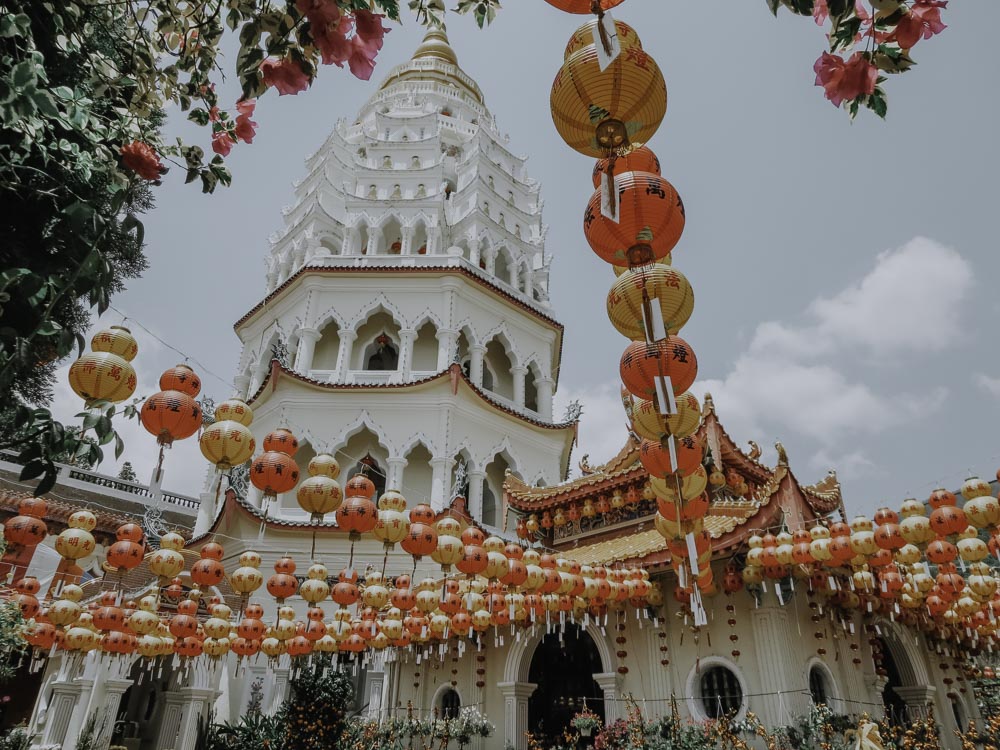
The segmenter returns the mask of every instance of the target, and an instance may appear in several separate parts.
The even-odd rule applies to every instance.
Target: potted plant
[[[583,709],[573,717],[571,724],[579,733],[583,737],[590,737],[593,732],[600,727],[600,721],[597,715],[590,711],[586,704]]]

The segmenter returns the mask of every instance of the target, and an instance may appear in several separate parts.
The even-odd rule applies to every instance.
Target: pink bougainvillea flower
[[[351,54],[351,44],[347,36],[353,28],[353,19],[348,15],[343,15],[337,4],[331,0],[297,0],[296,7],[310,21],[310,31],[316,47],[320,50],[324,64],[335,64],[342,68]]]
[[[286,58],[282,59],[268,58],[262,62],[260,67],[265,86],[274,86],[280,95],[296,94],[308,88],[311,83],[311,79],[296,61]]]
[[[366,10],[360,9],[354,11],[356,35],[371,49],[376,53],[382,48],[385,34],[392,30],[382,25],[383,14],[376,14]],[[371,58],[374,59],[374,53]]]
[[[829,10],[827,0],[815,0],[813,8],[813,17],[816,24],[822,26],[828,18],[829,14]]]
[[[138,141],[121,146],[122,161],[124,165],[133,171],[141,178],[152,181],[158,180],[165,170],[155,150],[148,144]]]
[[[356,35],[352,40],[352,48],[348,63],[351,71],[354,76],[365,81],[369,80],[374,70],[375,65],[375,61],[378,51],[367,44],[361,37]]]
[[[235,135],[237,139],[251,144],[256,132],[257,123],[251,120],[256,104],[256,99],[237,101],[236,108],[239,113],[235,121]]]
[[[814,65],[816,74],[815,84],[824,88],[826,97],[836,106],[840,106],[844,101],[850,101],[864,95],[871,95],[875,89],[878,72],[876,67],[860,51],[855,53],[846,61],[836,55],[824,52]]]
[[[212,106],[209,111],[209,122],[215,122],[219,121],[220,117],[219,110],[218,106]]]
[[[947,0],[917,0],[905,15],[898,22],[895,32],[890,36],[891,40],[896,41],[902,49],[910,49],[921,39],[929,39],[948,27],[941,20],[940,10],[947,7]]]
[[[222,156],[228,156],[233,146],[236,142],[227,130],[220,130],[213,133],[212,138],[212,148],[214,152]]]

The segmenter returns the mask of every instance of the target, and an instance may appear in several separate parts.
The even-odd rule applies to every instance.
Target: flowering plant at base
[[[582,711],[578,712],[571,720],[571,725],[584,736],[589,736],[595,729],[599,729],[601,725],[599,717],[595,714],[585,705]]]

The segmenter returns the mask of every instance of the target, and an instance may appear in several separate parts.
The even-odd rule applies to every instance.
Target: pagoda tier
[[[639,441],[632,434],[619,454],[603,465],[590,467],[585,457],[580,463],[581,477],[552,487],[531,487],[510,475],[504,486],[506,503],[520,515],[533,515],[539,520],[547,543],[583,564],[637,563],[656,570],[670,562],[664,538],[653,526],[658,503],[649,485],[649,475],[639,461]],[[707,447],[705,468],[722,472],[727,481],[719,487],[709,486],[710,502],[703,528],[711,535],[715,557],[726,557],[752,533],[779,527],[800,528],[842,508],[840,486],[833,471],[816,485],[801,485],[791,470],[783,446],[777,442],[778,464],[770,468],[759,462],[760,448],[751,441],[749,453],[740,448],[724,429],[717,416],[711,395],[706,394],[698,436]]]

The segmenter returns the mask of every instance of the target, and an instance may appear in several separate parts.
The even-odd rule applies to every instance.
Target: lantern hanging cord
[[[178,354],[186,360],[195,364],[201,372],[205,373],[216,379],[231,389],[233,384],[231,379],[226,379],[215,373],[197,359],[187,354],[181,350],[169,344],[135,318],[127,315],[125,312],[117,308],[113,305],[109,305],[109,308],[123,317],[122,323],[128,322],[135,325],[144,331],[144,332],[166,348]]]

